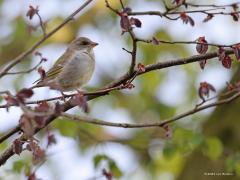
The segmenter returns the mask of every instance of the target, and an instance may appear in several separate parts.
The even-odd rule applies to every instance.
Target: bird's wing
[[[44,79],[43,80],[39,79],[33,83],[36,83],[37,81],[38,84],[44,81],[49,81],[55,78],[62,70],[62,69],[67,62],[68,62],[72,55],[72,53],[68,52],[70,53],[65,52],[55,63],[46,73],[46,75]]]

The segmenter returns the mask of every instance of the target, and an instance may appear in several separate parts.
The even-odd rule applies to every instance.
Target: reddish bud
[[[139,63],[138,62],[137,69],[138,67],[138,72],[141,72],[139,73],[144,72],[145,72],[145,66],[143,64]]]
[[[163,128],[165,131],[165,137],[167,138],[171,138],[172,136],[172,130],[169,125],[167,125],[167,124],[163,126]]]
[[[196,49],[199,54],[205,54],[207,51],[208,50],[208,46],[207,41],[206,42],[204,35],[203,37],[199,37],[197,40],[198,44],[196,45]]]
[[[28,12],[27,12],[26,16],[29,17],[30,21],[32,19],[35,14],[37,14],[39,10],[38,9],[38,5],[35,9],[34,7],[30,5],[29,8]]]
[[[188,23],[192,26],[196,25],[195,24],[193,19],[184,12],[183,11],[180,15],[180,17],[182,20],[184,24],[188,24]]]
[[[173,2],[177,4],[177,5],[181,5],[181,4],[185,3],[185,0],[174,0]]]
[[[71,98],[70,103],[75,106],[78,105],[81,109],[82,107],[83,111],[87,113],[89,110],[87,102],[87,100],[86,96],[85,96],[81,93],[79,93],[77,94]]]
[[[151,42],[153,43],[151,44],[158,45],[159,45],[159,41],[154,37],[153,37]]]
[[[13,97],[9,95],[9,96],[4,97],[4,98],[6,101],[8,106],[13,105],[18,105],[18,103],[17,99],[16,99]]]
[[[125,7],[122,12],[122,14],[125,14],[126,15],[132,11],[133,10],[129,7]]]
[[[225,58],[226,54],[225,49],[223,47],[219,47],[218,52],[219,61],[221,61]]]
[[[141,28],[142,24],[140,20],[136,18],[130,18],[130,23],[131,25],[135,25],[136,27]]]
[[[135,85],[131,83],[128,83],[124,86],[129,89],[133,89],[135,86]]]
[[[203,20],[204,23],[209,21],[210,20],[215,16],[211,14],[206,15],[208,16]]]
[[[27,137],[32,137],[34,135],[35,129],[32,119],[31,119],[25,115],[22,115],[19,121],[20,126],[22,130]]]
[[[234,52],[236,58],[240,63],[240,44],[233,46],[232,48]]]
[[[46,77],[46,73],[44,69],[41,67],[39,67],[38,70],[39,75],[40,74],[41,81],[42,80]]]
[[[229,15],[231,15],[234,21],[238,21],[239,19],[239,13],[237,12],[233,12]]]
[[[57,143],[56,139],[54,134],[48,134],[47,141],[48,139],[47,147],[51,146],[52,145]]]
[[[23,102],[26,98],[29,98],[34,94],[32,89],[23,88],[23,89],[19,91],[16,95],[17,99],[18,99]]]
[[[40,147],[36,142],[32,141],[30,141],[30,143],[28,145],[28,151],[29,149],[32,153],[33,157],[32,161],[33,159],[33,164],[36,164],[42,161],[43,159],[44,161],[45,155],[45,151],[42,149]]]
[[[215,92],[216,92],[215,87],[214,89],[214,85],[213,87],[210,83],[205,82],[201,82],[200,85],[198,92],[199,94],[199,96],[204,102],[205,100],[204,96],[208,97],[210,92],[210,91]]]
[[[122,15],[120,21],[120,25],[122,29],[122,34],[123,34],[128,31],[132,29],[131,24],[129,20],[128,16]]]
[[[27,180],[38,180],[38,179],[35,174],[35,172],[34,172],[29,175]]]
[[[230,69],[231,68],[232,60],[230,56],[229,55],[225,55],[224,59],[222,60],[222,64],[225,68]]]
[[[42,54],[40,52],[36,51],[34,54],[35,56],[39,56],[42,57]]]
[[[199,62],[200,68],[203,70],[204,69],[207,62],[207,60],[202,60],[200,61]]]
[[[14,139],[13,146],[13,152],[19,155],[20,155],[21,151],[22,153],[23,148],[22,147],[23,143],[18,139],[16,139],[15,141]]]
[[[106,177],[107,180],[112,180],[113,178],[113,176],[111,172],[109,172],[105,169],[103,169],[102,172],[103,176]]]
[[[45,101],[44,101],[40,103],[39,102],[38,106],[35,107],[35,111],[38,112],[45,112],[49,111],[50,107],[51,108],[49,104]]]
[[[232,4],[232,7],[235,12],[239,9],[237,8],[239,8],[237,3],[233,3],[235,4]]]

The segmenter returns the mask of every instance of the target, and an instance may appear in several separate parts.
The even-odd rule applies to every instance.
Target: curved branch
[[[218,101],[214,103],[209,104],[199,107],[197,107],[184,113],[180,114],[176,116],[159,122],[155,122],[135,123],[115,123],[101,120],[94,118],[84,116],[72,115],[66,113],[62,113],[61,116],[64,117],[68,118],[72,120],[85,123],[98,125],[103,126],[117,127],[126,128],[139,128],[158,127],[163,127],[167,124],[171,123],[188,116],[204,110],[209,108],[221,105],[228,103],[232,101],[240,96],[240,92],[237,92],[237,93],[228,98],[221,100]]]

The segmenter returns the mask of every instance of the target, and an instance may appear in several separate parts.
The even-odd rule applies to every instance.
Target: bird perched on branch
[[[49,71],[47,71],[44,77],[34,82],[35,84],[37,81],[37,84],[31,88],[43,87],[47,86],[53,89],[60,90],[61,92],[68,91],[76,90],[85,84],[89,81],[93,73],[95,66],[95,59],[94,55],[93,48],[99,44],[94,42],[89,39],[85,37],[79,37],[71,42],[68,47],[64,54],[60,57]]]

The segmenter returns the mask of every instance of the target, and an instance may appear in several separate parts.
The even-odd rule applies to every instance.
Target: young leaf
[[[229,55],[225,55],[224,59],[222,60],[222,64],[225,68],[230,69],[232,64],[232,60],[230,56]]]
[[[208,50],[208,46],[207,41],[206,42],[204,35],[203,37],[199,37],[197,40],[198,44],[196,45],[196,49],[199,54],[205,54],[207,51]]]

